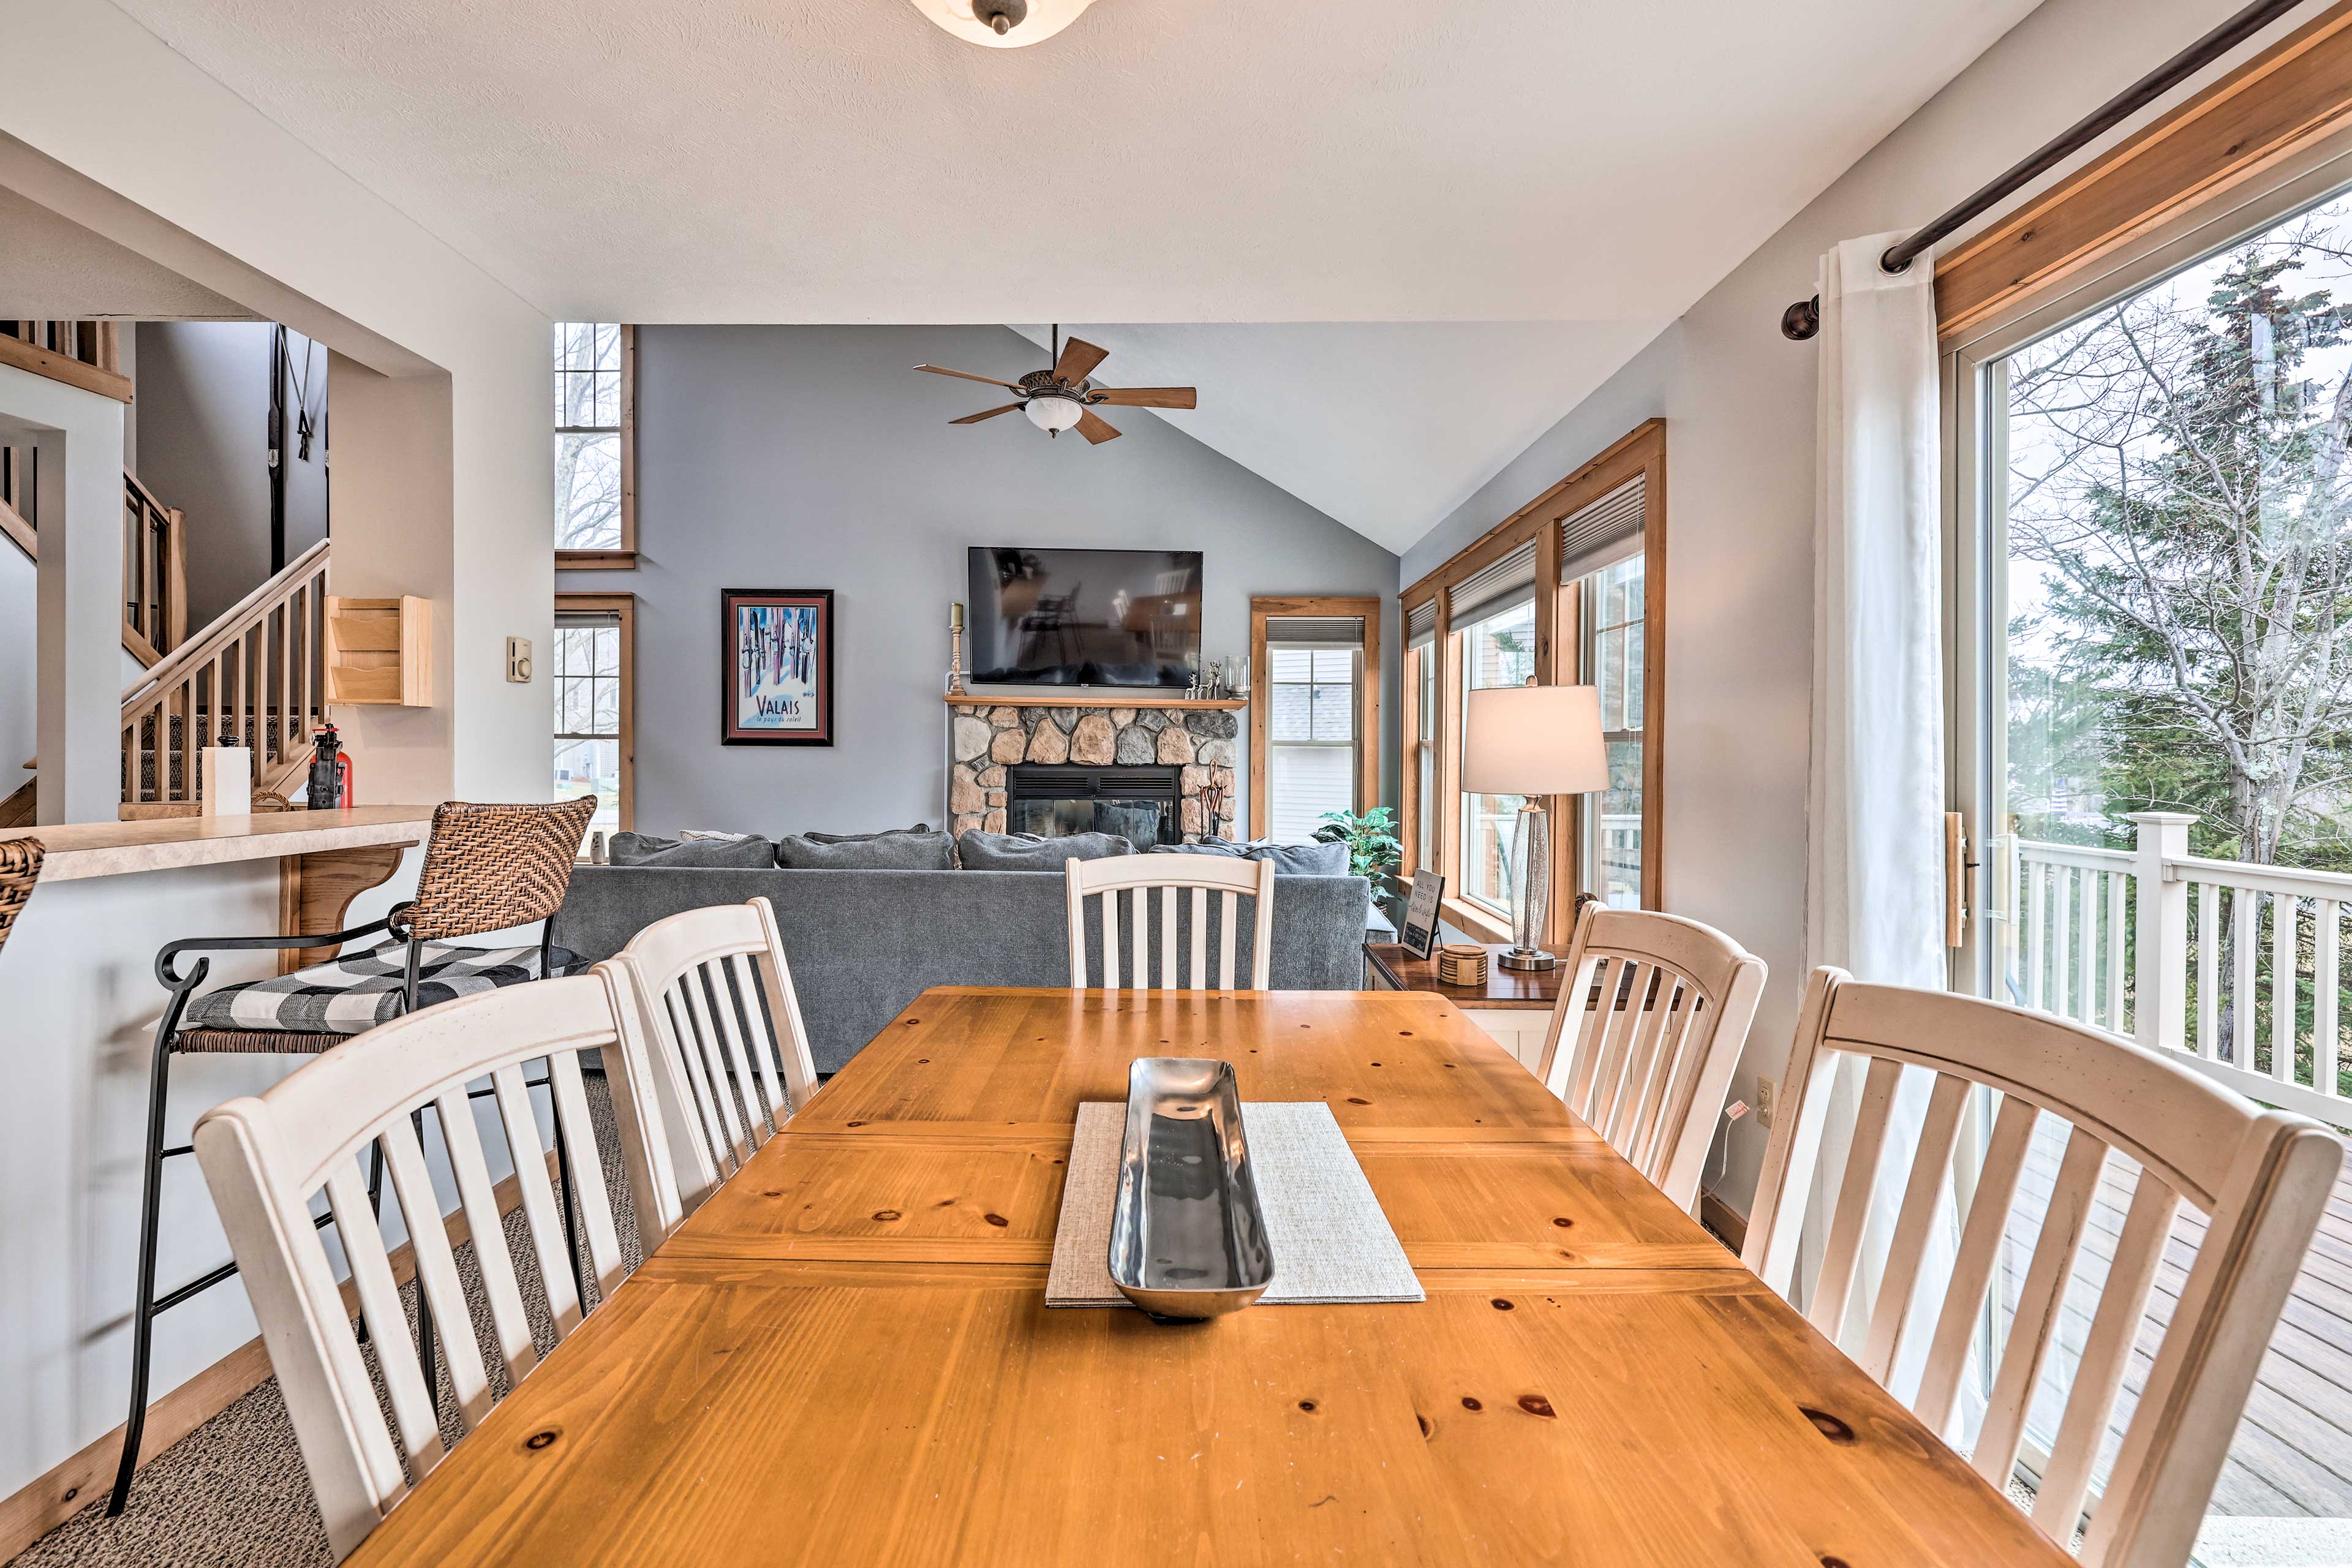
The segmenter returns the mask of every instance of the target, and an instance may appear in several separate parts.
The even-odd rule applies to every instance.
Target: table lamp
[[[1523,686],[1473,689],[1466,697],[1460,789],[1470,794],[1526,796],[1515,824],[1511,898],[1513,945],[1497,958],[1501,966],[1516,970],[1549,970],[1557,960],[1540,948],[1549,918],[1551,878],[1550,825],[1544,796],[1597,792],[1608,784],[1607,755],[1601,731],[1598,689],[1591,686]]]

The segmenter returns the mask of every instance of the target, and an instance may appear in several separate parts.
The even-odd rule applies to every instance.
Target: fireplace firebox
[[[1139,847],[1182,842],[1179,806],[1181,770],[1173,766],[1096,766],[1053,764],[1019,764],[1007,767],[1004,788],[1007,829],[1051,837],[1098,831],[1125,837]]]

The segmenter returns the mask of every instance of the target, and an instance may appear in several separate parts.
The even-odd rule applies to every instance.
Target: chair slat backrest
[[[1910,1162],[1902,1203],[1859,1353],[1874,1377],[1891,1380],[1916,1314],[1935,1314],[1915,1411],[1940,1433],[1952,1415],[2038,1120],[2049,1114],[2068,1128],[2048,1203],[1992,1368],[1988,1404],[1970,1463],[1998,1488],[2011,1480],[2112,1151],[2137,1163],[2139,1171],[2036,1491],[2033,1521],[2058,1542],[2070,1542],[2081,1519],[2177,1210],[2185,1203],[2209,1220],[2090,1521],[2082,1558],[2097,1568],[2185,1562],[2259,1365],[2327,1201],[2344,1153],[2337,1137],[2305,1117],[2263,1108],[2153,1052],[2057,1017],[1954,994],[1860,984],[1829,967],[1811,975],[1785,1079],[1790,1088],[1766,1153],[1742,1256],[1770,1286],[1788,1295],[1795,1283],[1798,1241],[1841,1067],[1866,1062],[1854,1131],[1806,1308],[1811,1321],[1834,1339],[1845,1331],[1861,1245],[1903,1073],[1933,1075],[1920,1138],[1896,1153]],[[2000,1096],[1962,1224],[1948,1290],[1937,1303],[1920,1301],[1921,1258],[1949,1183],[1966,1099],[1977,1088]]]
[[[269,1351],[336,1556],[347,1555],[443,1454],[440,1423],[362,1172],[372,1145],[383,1152],[462,1426],[470,1431],[497,1398],[416,1127],[428,1107],[437,1119],[509,1387],[537,1362],[526,1296],[544,1308],[559,1341],[580,1324],[585,1307],[574,1287],[571,1247],[583,1241],[600,1300],[619,1285],[625,1265],[581,1076],[580,1052],[602,1052],[625,1164],[635,1184],[646,1165],[649,1069],[627,972],[608,962],[587,975],[498,990],[433,1007],[353,1037],[255,1098],[233,1099],[201,1118],[193,1140]],[[517,1268],[467,1090],[485,1077],[509,1156],[536,1268]],[[552,1086],[555,1131],[568,1156],[581,1223],[576,1239],[564,1226],[523,1075],[523,1063],[545,1059]],[[393,1414],[388,1426],[310,1205],[324,1194]]]
[[[24,910],[39,878],[45,857],[45,846],[37,838],[0,839],[0,945],[5,945],[16,921]]]
[[[816,1071],[772,907],[762,896],[741,904],[713,906],[671,916],[640,931],[614,960],[630,970],[659,1090],[667,1145],[656,1152],[650,1204],[660,1217],[646,1237],[648,1251],[790,1118],[817,1089]]]
[[[1554,1007],[1537,1072],[1549,1089],[1685,1209],[1695,1205],[1706,1155],[1766,977],[1766,964],[1724,933],[1696,921],[1659,913],[1609,909],[1595,902],[1581,910],[1564,964],[1569,975]]]
[[[1228,856],[1147,854],[1066,862],[1071,985],[1083,990],[1088,984],[1087,898],[1097,899],[1104,989],[1270,989],[1275,869],[1272,861]],[[1236,975],[1240,900],[1252,900],[1251,973],[1245,986]],[[1152,892],[1157,891],[1160,964],[1156,984],[1150,975]],[[1207,962],[1213,894],[1218,929],[1216,966]],[[1179,948],[1186,948],[1190,961],[1179,971]],[[1190,925],[1189,943],[1180,942],[1180,926]],[[1129,912],[1122,923],[1122,894]],[[1189,892],[1189,910],[1179,895]]]
[[[545,921],[555,914],[563,901],[580,847],[598,802],[590,795],[558,803],[443,803],[436,806],[418,879],[416,897],[402,916],[408,934],[424,941],[442,941]]]

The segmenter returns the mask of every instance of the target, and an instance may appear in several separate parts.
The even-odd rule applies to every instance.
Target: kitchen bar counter
[[[309,855],[368,847],[421,842],[428,834],[434,807],[427,805],[371,805],[334,811],[300,810],[237,816],[194,816],[0,829],[0,838],[37,837],[47,850],[40,880],[47,883],[186,867]]]

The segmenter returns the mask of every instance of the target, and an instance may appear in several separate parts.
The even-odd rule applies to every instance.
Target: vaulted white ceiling
[[[1202,392],[1199,408],[1155,415],[1140,410],[1107,410],[1115,423],[1158,416],[1400,554],[1592,390],[1655,333],[1656,322],[1506,322],[1066,325],[1063,330],[1113,351],[1096,376],[1105,385],[1194,384]],[[1040,346],[1051,342],[1048,327],[1015,328]],[[1042,349],[1034,363],[1004,367],[1019,373],[1048,363]]]
[[[648,321],[1580,322],[1586,329],[1338,333],[1294,328],[1139,333],[1125,346],[1157,375],[1219,386],[1223,405],[1188,426],[1375,537],[1394,537],[1400,513],[1469,489],[1499,430],[1545,427],[2032,6],[2036,0],[1099,0],[1062,35],[1027,49],[985,50],[950,38],[904,0],[612,0],[482,5],[478,0],[117,0],[167,43],[554,317]],[[1486,417],[1474,433],[1458,406],[1468,374]]]

